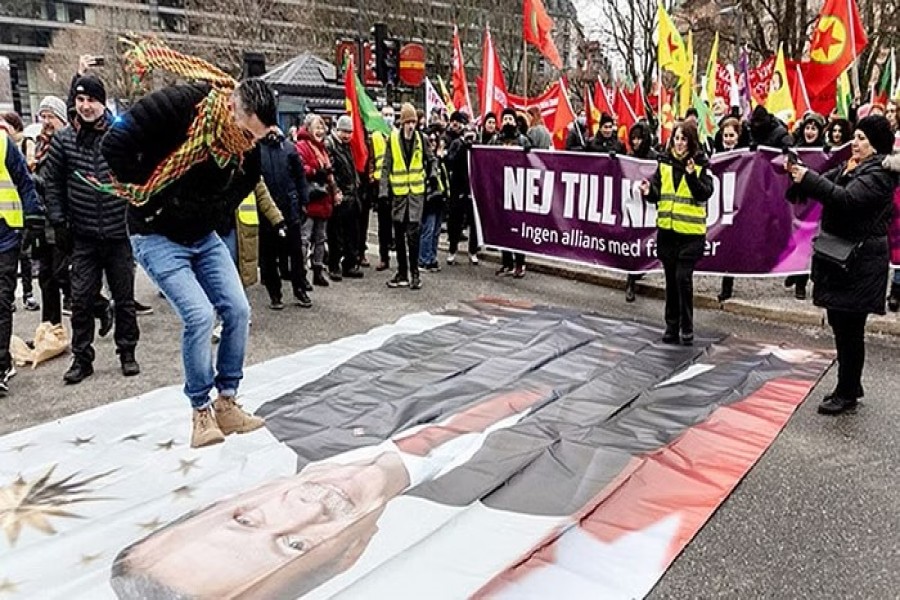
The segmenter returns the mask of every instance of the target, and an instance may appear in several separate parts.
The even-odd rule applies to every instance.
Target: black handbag
[[[859,250],[871,236],[871,232],[860,241],[855,242],[821,230],[819,235],[814,238],[813,243],[814,256],[836,267],[845,272],[849,271]],[[871,226],[875,227],[892,206],[892,202],[885,207]]]
[[[843,271],[849,271],[850,267],[854,260],[858,250],[863,244],[865,240],[859,242],[855,242],[821,230],[819,235],[813,239],[813,248],[814,256],[837,267]]]

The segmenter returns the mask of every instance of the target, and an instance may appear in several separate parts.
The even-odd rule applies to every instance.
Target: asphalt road
[[[900,402],[900,370],[896,369],[900,339],[870,337],[864,383],[868,394],[857,414],[828,419],[815,414],[816,402],[834,386],[835,372],[830,371],[766,454],[691,543],[652,592],[649,598],[900,598]],[[627,306],[620,291],[533,273],[522,280],[494,278],[492,263],[475,268],[463,263],[437,274],[425,274],[422,291],[390,290],[384,286],[389,275],[368,270],[364,280],[337,283],[313,293],[314,308],[306,310],[291,305],[279,313],[266,308],[266,293],[258,285],[249,291],[254,310],[247,363],[255,363],[386,324],[410,312],[440,309],[453,303],[486,295],[573,307],[617,317],[657,321],[662,318],[662,302],[645,298]],[[17,430],[172,384],[181,383],[180,328],[171,310],[141,275],[137,297],[157,309],[153,315],[140,317],[142,339],[136,352],[144,372],[129,380],[120,375],[111,336],[97,342],[96,375],[77,386],[64,386],[61,379],[71,357],[61,357],[32,371],[24,367],[12,383],[10,397],[0,401],[0,433]],[[791,327],[743,319],[721,311],[698,311],[697,327],[773,343],[786,342],[812,348],[831,348],[831,338],[824,329]],[[25,313],[20,307],[15,316],[14,332],[27,339],[32,336],[38,320],[35,313]]]

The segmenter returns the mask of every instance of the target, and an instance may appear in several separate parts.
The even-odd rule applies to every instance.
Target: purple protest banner
[[[475,147],[470,156],[470,177],[478,224],[485,244],[492,247],[627,272],[646,272],[661,269],[656,257],[656,206],[644,202],[638,189],[640,182],[653,176],[657,163],[619,156],[482,147]],[[705,255],[697,267],[700,273],[746,276],[785,275],[809,271],[812,239],[817,233],[821,206],[812,200],[792,205],[784,197],[791,182],[783,169],[784,158],[778,150],[762,148],[755,151],[741,150],[715,155],[710,162],[715,188],[708,205],[708,229]],[[835,152],[797,149],[804,163],[821,172],[835,166],[850,153],[847,146]]]

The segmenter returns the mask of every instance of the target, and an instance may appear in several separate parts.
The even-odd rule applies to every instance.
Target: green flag
[[[698,116],[698,131],[701,142],[714,137],[718,129],[715,118],[712,112],[705,102],[697,95],[696,91],[692,91],[692,105],[697,110]]]
[[[358,75],[354,74],[356,88],[358,92],[358,100],[360,113],[364,126],[370,133],[378,131],[385,135],[390,135],[391,128],[382,117],[380,112],[370,98],[361,84]]]
[[[841,118],[848,119],[850,110],[851,98],[851,92],[850,81],[846,70],[838,77],[836,92],[836,109]]]

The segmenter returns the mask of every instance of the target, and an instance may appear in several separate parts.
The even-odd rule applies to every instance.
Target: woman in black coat
[[[898,174],[884,166],[892,164],[884,158],[892,149],[893,137],[887,120],[882,116],[869,116],[859,121],[853,138],[851,160],[821,175],[801,165],[787,165],[794,184],[788,193],[789,198],[812,197],[824,205],[820,226],[822,232],[859,244],[847,270],[814,254],[812,263],[813,300],[816,305],[825,308],[835,338],[838,366],[838,383],[834,391],[826,396],[818,408],[819,413],[834,415],[855,408],[859,398],[864,396],[861,380],[865,355],[864,332],[868,314],[884,314],[889,265],[888,231],[894,190],[898,182]]]

